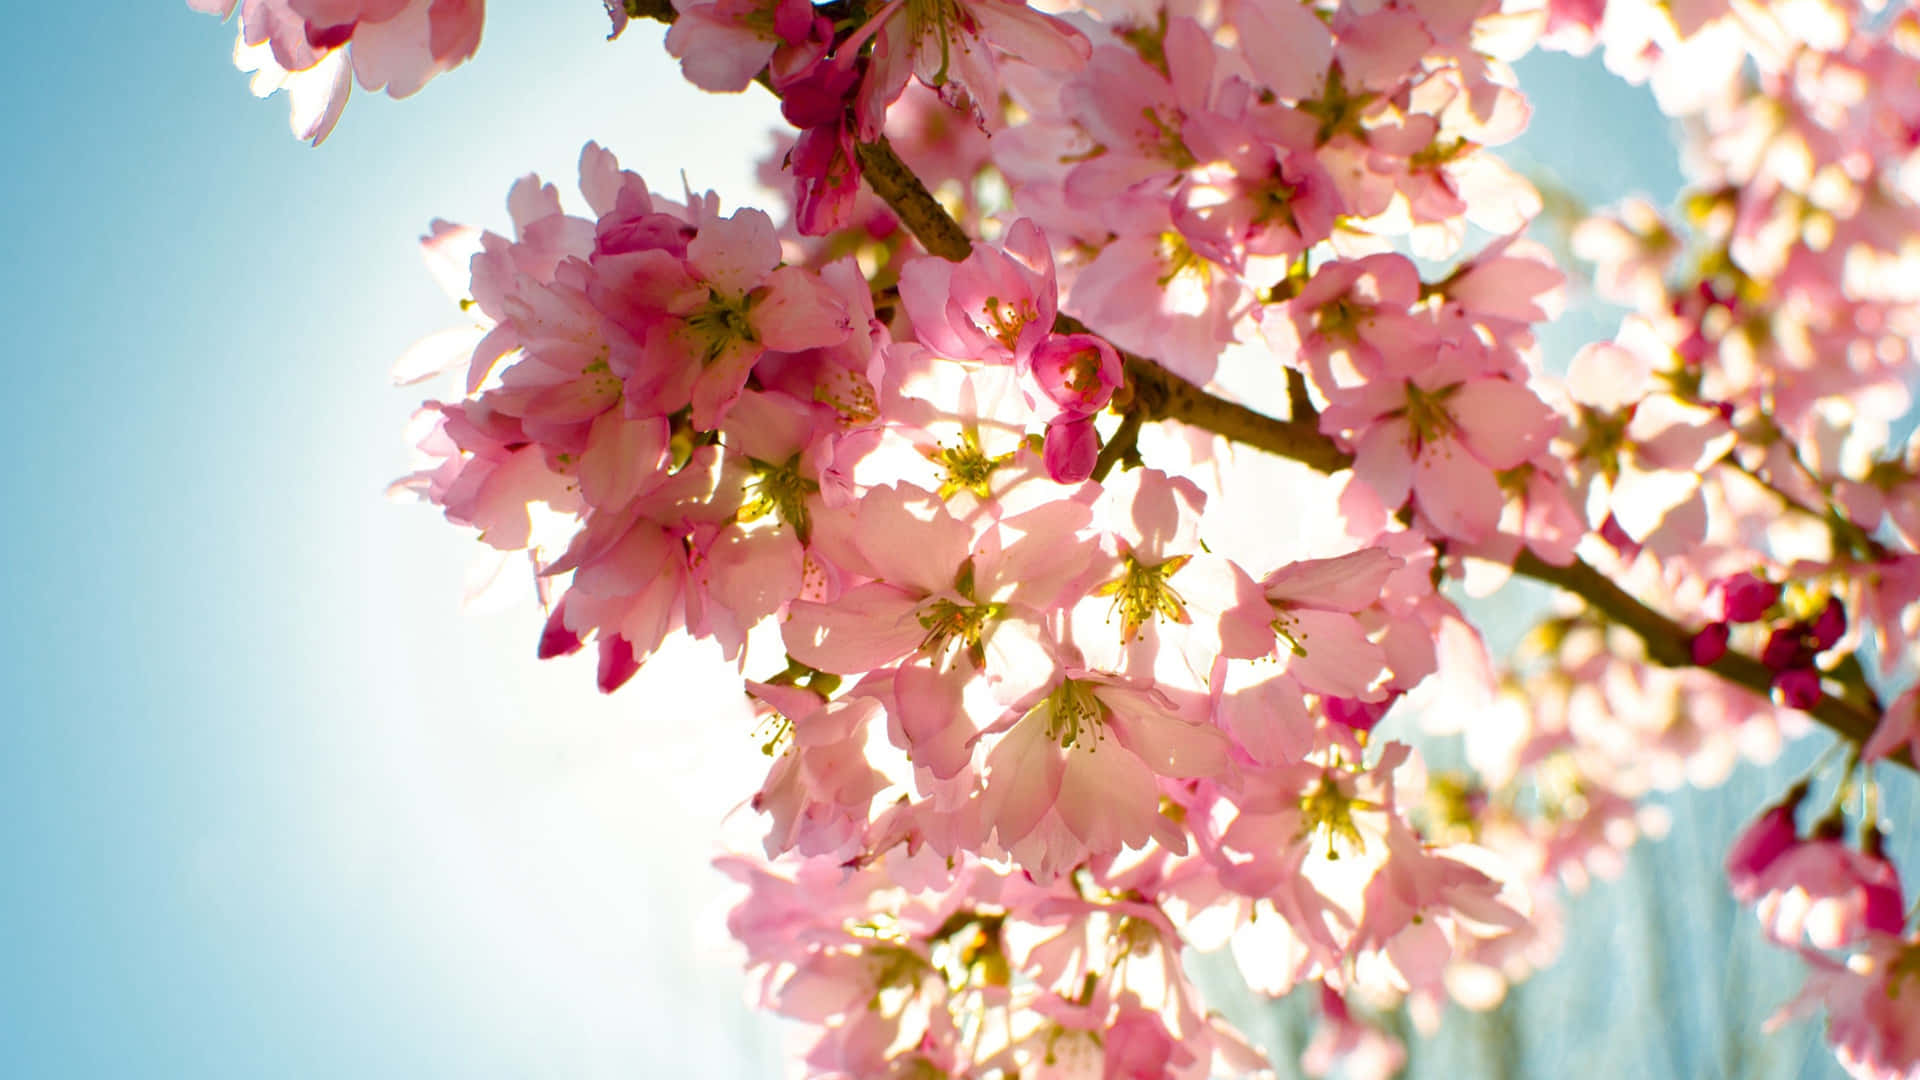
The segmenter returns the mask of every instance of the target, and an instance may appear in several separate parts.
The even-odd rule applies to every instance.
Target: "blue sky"
[[[739,1075],[771,1074],[776,1057],[755,1040],[717,919],[700,916],[720,884],[704,867],[714,823],[747,788],[709,782],[740,742],[725,701],[661,716],[646,689],[602,701],[578,665],[534,663],[534,615],[462,616],[457,607],[472,546],[427,508],[388,504],[382,489],[409,466],[400,431],[423,391],[390,387],[385,371],[407,343],[457,318],[419,264],[414,242],[434,216],[501,225],[510,180],[536,168],[570,186],[580,144],[597,137],[669,187],[682,170],[736,202],[750,196],[744,157],[708,144],[698,96],[677,86],[645,31],[609,45],[598,4],[498,5],[479,60],[403,104],[357,93],[333,139],[316,151],[288,138],[283,101],[257,102],[230,63],[232,28],[166,3],[44,6],[10,47],[3,125],[12,238],[0,274],[15,330],[12,390],[24,413],[5,433],[4,646],[7,751],[0,763],[0,840],[9,856],[0,896],[0,1054],[19,1075],[622,1075],[644,1063],[689,1076],[705,1061]],[[767,128],[767,103],[740,99],[736,140]]]
[[[402,103],[357,93],[335,135],[317,151],[288,137],[282,101],[256,102],[229,63],[232,29],[165,0],[153,3],[36,5],[0,70],[10,240],[0,279],[14,331],[11,389],[23,412],[5,429],[0,566],[10,613],[0,624],[6,753],[1,757],[0,1058],[24,1076],[773,1076],[780,1070],[771,1026],[749,1015],[712,905],[721,883],[705,866],[715,822],[746,792],[737,702],[696,663],[656,664],[622,695],[600,699],[580,665],[534,663],[534,614],[462,615],[456,610],[471,547],[429,509],[386,503],[382,489],[408,467],[400,432],[421,391],[390,387],[386,368],[406,345],[456,318],[419,264],[413,242],[434,216],[502,226],[507,184],[533,169],[569,188],[580,144],[598,138],[659,187],[715,187],[731,205],[753,198],[747,158],[773,117],[755,94],[718,104],[681,86],[647,26],[610,45],[598,3],[495,4],[479,59]],[[1688,1035],[1655,1037],[1659,986],[1691,1001],[1694,970],[1650,963],[1688,928],[1714,927],[1699,956],[1740,931],[1715,885],[1724,837],[1784,782],[1753,775],[1681,807],[1703,826],[1641,857],[1628,883],[1576,905],[1594,946],[1539,981],[1528,1061],[1547,1064],[1568,1052],[1552,1016],[1614,1017],[1643,1030],[1615,1047],[1622,1061],[1711,1060],[1717,1012],[1707,1007]],[[1643,94],[1597,91],[1545,63],[1533,151],[1590,195],[1671,188],[1673,168]],[[1789,963],[1756,985],[1746,1024],[1796,985]],[[1471,1052],[1471,1025],[1426,1055],[1437,1068]],[[1604,1008],[1576,995],[1615,985]],[[1603,981],[1593,966],[1636,957]]]

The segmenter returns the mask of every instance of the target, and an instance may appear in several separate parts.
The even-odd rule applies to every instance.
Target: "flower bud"
[[[1813,668],[1798,667],[1778,672],[1773,678],[1772,688],[1782,703],[1789,707],[1804,710],[1812,708],[1821,698],[1820,676]]]
[[[1810,635],[1814,651],[1823,651],[1830,648],[1837,643],[1846,630],[1847,619],[1843,603],[1837,597],[1829,599],[1828,603],[1814,619],[1811,625]]]
[[[1768,608],[1779,600],[1781,586],[1765,581],[1750,572],[1723,577],[1713,585],[1713,591],[1723,619],[1730,622],[1752,622],[1761,619]]]
[[[1099,436],[1091,416],[1062,415],[1048,424],[1043,446],[1043,460],[1050,478],[1059,483],[1080,483],[1090,478],[1100,450]]]
[[[1770,669],[1779,672],[1798,667],[1804,667],[1811,658],[1806,652],[1802,639],[1802,628],[1797,624],[1775,628],[1769,636],[1761,652],[1761,660]]]
[[[1048,337],[1032,354],[1033,373],[1042,390],[1053,403],[1069,413],[1084,415],[1095,413],[1105,406],[1123,379],[1123,368],[1117,352],[1105,340],[1090,334],[1056,334]]]
[[[1769,808],[1737,837],[1729,851],[1725,864],[1733,895],[1743,903],[1751,902],[1758,896],[1758,876],[1781,856],[1801,842],[1794,819],[1798,806],[1808,793],[1805,783],[1794,786],[1781,802]]]
[[[1693,637],[1690,647],[1692,662],[1700,666],[1708,666],[1720,659],[1727,651],[1730,632],[1729,625],[1725,622],[1710,623]]]

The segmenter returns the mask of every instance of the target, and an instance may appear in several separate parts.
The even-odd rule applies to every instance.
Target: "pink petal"
[[[908,743],[905,748],[915,764],[930,771],[937,779],[948,780],[960,774],[971,761],[975,732],[961,700],[967,675],[956,672],[937,672],[924,664],[904,664],[895,675],[891,711]]]
[[[1300,761],[1314,748],[1316,725],[1305,704],[1304,694],[1298,682],[1290,676],[1282,674],[1222,695],[1217,708],[1220,722],[1229,729],[1240,746],[1258,763],[1272,765]]]
[[[1281,97],[1296,100],[1316,98],[1321,94],[1334,53],[1331,31],[1305,5],[1287,0],[1276,3],[1242,0],[1233,7],[1232,21],[1239,31],[1241,51],[1254,75]]]
[[[1460,426],[1460,441],[1487,467],[1494,470],[1512,469],[1538,454],[1556,430],[1559,417],[1527,387],[1502,378],[1473,379],[1463,384],[1446,400],[1446,408]]]
[[[841,674],[861,674],[892,663],[916,650],[925,633],[915,617],[920,597],[878,581],[852,588],[831,604],[796,600],[781,631],[788,653],[801,662],[820,670]]]
[[[788,266],[774,270],[767,278],[763,290],[755,295],[748,322],[767,349],[790,352],[835,345],[846,339],[852,327],[845,305],[834,291],[814,274],[801,268]]]
[[[1414,470],[1413,489],[1422,512],[1446,535],[1469,541],[1484,539],[1498,524],[1504,499],[1491,472],[1452,439],[1441,439],[1423,448]]]
[[[1358,622],[1351,615],[1300,608],[1285,613],[1291,631],[1306,655],[1283,653],[1288,671],[1310,690],[1327,695],[1374,700],[1381,694],[1372,687],[1385,673],[1386,656],[1380,646],[1371,642]]]
[[[660,465],[667,446],[669,433],[667,420],[661,418],[633,421],[609,410],[596,418],[589,433],[587,447],[581,456],[577,474],[582,494],[592,505],[617,507],[629,501],[654,474]]]
[[[987,759],[982,812],[984,819],[996,827],[1000,844],[1010,847],[1029,834],[1055,802],[1064,771],[1064,754],[1045,736],[1046,728],[1043,718],[1037,715],[1020,720],[999,742]]]
[[[1166,700],[1124,687],[1105,687],[1096,692],[1111,710],[1110,726],[1122,743],[1158,775],[1173,777],[1204,777],[1217,775],[1226,768],[1229,742],[1223,733],[1210,725],[1192,723],[1175,715]]]
[[[1389,576],[1403,565],[1405,561],[1381,548],[1363,548],[1339,557],[1305,560],[1285,565],[1271,574],[1261,582],[1267,596],[1278,601],[1330,611],[1354,612],[1377,603]]]
[[[871,489],[861,500],[854,543],[878,578],[925,594],[950,591],[954,577],[971,549],[971,532],[928,493],[909,486],[888,486]]]
[[[1414,461],[1408,443],[1410,432],[1405,419],[1393,419],[1374,425],[1361,438],[1355,450],[1354,479],[1372,492],[1382,506],[1390,510],[1404,504],[1412,482]]]
[[[759,209],[742,209],[728,218],[708,220],[688,244],[687,263],[697,275],[717,292],[728,297],[743,297],[762,282],[781,262],[781,252],[777,233],[768,215]]]
[[[1054,808],[1069,830],[1096,854],[1117,852],[1124,846],[1142,846],[1150,836],[1153,817],[1158,814],[1158,791],[1153,774],[1140,759],[1118,744],[1107,743],[1095,751],[1083,748],[1070,751]]]
[[[668,53],[681,60],[683,75],[695,86],[710,92],[737,92],[745,90],[773,56],[777,43],[742,25],[722,21],[707,14],[711,9],[696,8],[681,15],[667,31],[665,46]]]

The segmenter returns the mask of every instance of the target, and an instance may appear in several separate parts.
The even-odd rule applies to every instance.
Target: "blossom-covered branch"
[[[1126,407],[1155,420],[1175,420],[1326,473],[1352,467],[1353,458],[1319,430],[1317,414],[1279,420],[1210,393],[1144,357],[1123,352],[1132,403]],[[1566,590],[1639,637],[1652,660],[1668,666],[1699,665],[1762,696],[1768,695],[1775,673],[1759,660],[1731,650],[1700,664],[1691,647],[1696,634],[1625,592],[1609,578],[1579,558],[1558,566],[1523,548],[1513,562],[1515,573]],[[964,233],[888,145],[863,145],[861,159],[871,183],[876,172],[885,179],[874,187],[931,253],[957,261],[972,251]],[[1840,736],[1858,745],[1868,742],[1879,723],[1879,714],[1836,695],[1824,693],[1805,711]],[[1086,326],[1069,316],[1059,316],[1055,325],[1063,332],[1086,332]],[[1896,759],[1912,768],[1914,762],[1904,752]],[[1871,703],[1871,690],[1857,686]]]

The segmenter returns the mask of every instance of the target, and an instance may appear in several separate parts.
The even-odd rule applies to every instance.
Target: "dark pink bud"
[[[1744,904],[1752,901],[1758,896],[1757,879],[1761,873],[1781,856],[1800,842],[1795,821],[1796,809],[1807,793],[1806,785],[1795,785],[1782,801],[1767,810],[1736,838],[1727,856],[1726,867],[1732,893]]]
[[[781,109],[783,116],[797,128],[805,129],[839,124],[844,116],[846,106],[859,80],[857,69],[853,65],[823,58],[806,72],[783,83]]]
[[[1708,666],[1720,659],[1727,651],[1730,632],[1729,624],[1722,622],[1716,622],[1708,625],[1693,637],[1690,647],[1693,664],[1701,666]]]
[[[808,128],[801,133],[786,162],[794,175],[796,187],[796,227],[804,236],[826,235],[850,224],[859,192],[860,176],[854,161],[854,142],[849,128],[838,124]]]
[[[1847,619],[1843,603],[1837,598],[1830,598],[1827,604],[1812,622],[1810,634],[1813,650],[1823,651],[1832,647],[1846,631]]]
[[[871,239],[884,241],[893,236],[899,231],[899,222],[896,216],[883,207],[877,209],[866,218],[864,228]]]
[[[582,639],[564,624],[564,598],[555,606],[543,628],[537,651],[538,658],[544,660],[577,652],[583,645]]]
[[[1772,681],[1772,688],[1786,706],[1802,710],[1811,709],[1820,699],[1822,694],[1818,672],[1810,668],[1800,667],[1777,672]]]
[[[1602,524],[1599,531],[1600,537],[1623,556],[1630,559],[1638,554],[1641,545],[1630,536],[1610,513]]]
[[[1759,620],[1779,598],[1780,586],[1765,581],[1749,572],[1724,578],[1714,584],[1721,611],[1721,617],[1730,622],[1746,623]]]
[[[1905,900],[1896,869],[1884,854],[1884,837],[1877,826],[1869,824],[1863,837],[1865,852],[1873,868],[1872,876],[1863,883],[1864,896],[1863,923],[1869,930],[1897,935],[1904,931],[1906,918]]]
[[[1346,1023],[1350,1021],[1350,1012],[1343,997],[1323,982],[1320,985],[1320,1006],[1324,1015],[1337,1023]]]
[[[612,693],[630,680],[640,667],[630,642],[618,635],[605,635],[599,639],[599,660],[597,676],[598,687],[602,693]]]
[[[1089,334],[1056,334],[1048,337],[1032,354],[1033,373],[1042,390],[1056,405],[1070,413],[1085,415],[1095,413],[1105,406],[1123,379],[1122,362],[1113,347],[1102,338]]]
[[[1761,660],[1769,668],[1777,672],[1804,666],[1812,657],[1805,655],[1801,627],[1796,624],[1776,628],[1770,634],[1761,652]]]
[[[1091,416],[1062,415],[1048,424],[1043,445],[1043,460],[1050,478],[1059,483],[1079,483],[1090,478],[1100,450],[1099,437]]]
[[[348,44],[354,34],[358,20],[324,28],[308,22],[305,27],[305,35],[310,46],[317,52],[326,52]]]
[[[1371,731],[1395,702],[1391,699],[1376,703],[1369,703],[1347,698],[1326,698],[1323,704],[1328,720],[1358,731]]]
[[[774,13],[774,30],[788,45],[799,45],[808,38],[814,22],[813,5],[807,0],[778,0]]]

